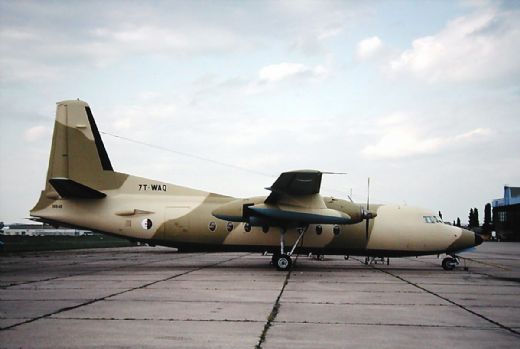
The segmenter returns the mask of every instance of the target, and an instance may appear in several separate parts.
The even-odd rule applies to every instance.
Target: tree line
[[[484,218],[482,226],[482,233],[490,233],[493,229],[492,216],[491,203],[486,203],[484,210]],[[469,229],[476,228],[480,227],[479,212],[477,208],[471,208],[469,212],[468,221],[468,225],[467,225]],[[453,221],[453,225],[456,226],[461,227],[461,221],[458,216],[456,220]]]

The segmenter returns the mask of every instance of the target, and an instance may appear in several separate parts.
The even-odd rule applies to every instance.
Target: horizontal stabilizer
[[[52,178],[48,180],[52,186],[58,193],[61,197],[65,198],[76,199],[101,199],[107,196],[106,194],[79,183],[67,178]]]

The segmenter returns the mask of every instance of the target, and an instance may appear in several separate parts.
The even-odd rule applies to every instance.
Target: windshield
[[[443,223],[442,219],[441,219],[437,216],[423,216],[424,222],[427,223]]]

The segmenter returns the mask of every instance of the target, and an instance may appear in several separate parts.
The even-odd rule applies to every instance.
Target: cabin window
[[[227,225],[227,231],[230,232],[233,230],[234,226],[233,222],[228,222]]]
[[[266,233],[269,231],[269,226],[262,226],[262,230],[265,234]]]
[[[208,229],[212,232],[214,232],[216,230],[217,226],[216,222],[213,221],[208,224]]]
[[[244,229],[246,232],[250,232],[251,230],[251,225],[249,223],[245,223],[244,225]]]
[[[316,230],[316,234],[319,235],[321,235],[323,230],[322,226],[320,225],[316,225],[315,230]]]
[[[336,224],[333,228],[333,231],[334,235],[339,235],[340,233],[340,227],[337,225]]]

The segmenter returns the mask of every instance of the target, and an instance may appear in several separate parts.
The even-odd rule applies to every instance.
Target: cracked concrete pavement
[[[299,255],[292,272],[278,272],[269,265],[270,257],[247,253],[177,253],[174,249],[145,247],[44,252],[2,255],[0,267],[0,347],[79,348],[92,347],[267,348],[313,348],[317,347],[340,348],[356,347],[405,348],[450,346],[460,348],[512,348],[520,343],[520,243],[495,243],[487,242],[472,252],[464,253],[469,270],[443,271],[436,256],[392,259],[390,265],[382,264],[363,265],[363,258],[352,257],[347,261],[341,256],[327,256],[323,262]]]

